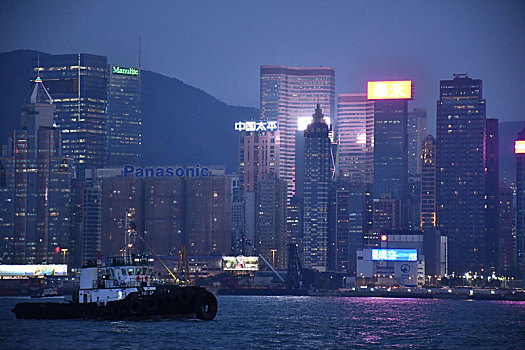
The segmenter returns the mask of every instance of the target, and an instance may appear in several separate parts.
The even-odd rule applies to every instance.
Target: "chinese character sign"
[[[412,86],[411,85],[411,81],[379,81],[377,82],[368,82],[368,90],[367,99],[410,99]]]
[[[245,132],[260,131],[278,131],[278,121],[271,121],[261,120],[259,121],[239,121],[234,123],[235,130],[240,132],[245,131]]]
[[[400,261],[417,261],[417,250],[413,249],[372,249],[372,260]]]

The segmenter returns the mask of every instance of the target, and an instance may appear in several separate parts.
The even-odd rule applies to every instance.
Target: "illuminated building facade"
[[[516,161],[516,207],[517,211],[516,216],[516,230],[517,252],[517,261],[518,273],[525,277],[525,127],[518,135],[515,145]]]
[[[305,137],[305,165],[304,188],[304,213],[303,220],[304,230],[303,234],[304,256],[304,265],[310,268],[316,269],[320,271],[326,271],[328,264],[328,214],[330,181],[332,176],[331,154],[329,132],[329,127],[324,120],[322,110],[318,104],[313,117],[313,122],[309,124],[304,133]]]
[[[295,135],[300,123],[305,126],[309,124],[313,111],[318,103],[326,116],[327,122],[334,119],[335,73],[334,69],[329,67],[299,67],[277,66],[262,66],[260,70],[261,112],[261,119],[270,120],[277,120],[279,124],[279,130],[276,136],[276,147],[278,163],[277,174],[288,183],[288,200],[295,195]]]
[[[403,227],[407,227],[408,219],[408,136],[407,132],[408,100],[412,97],[410,81],[395,81],[391,82],[368,82],[368,98],[374,100],[374,199],[388,198],[401,200],[401,220]]]
[[[107,58],[103,56],[84,54],[45,55],[40,61],[39,73],[51,96],[56,107],[56,114],[55,121],[58,127],[62,132],[62,144],[64,156],[72,159],[79,179],[84,179],[84,169],[104,167],[107,160],[106,132],[107,122],[106,108],[107,104]]]
[[[276,174],[278,162],[276,146],[276,132],[272,131],[264,131],[262,132],[254,131],[240,133],[239,154],[239,185],[243,192],[251,192],[256,191],[257,183],[266,178],[272,174]]]
[[[374,102],[367,99],[366,94],[339,94],[337,105],[337,129],[338,151],[338,161],[339,173],[348,178],[353,182],[366,183],[373,183],[374,165]]]
[[[451,80],[440,81],[440,98],[437,104],[437,137],[436,141],[437,153],[437,224],[442,233],[448,237],[449,247],[449,272],[464,273],[471,271],[481,271],[485,266],[486,249],[485,186],[485,140],[486,106],[485,101],[482,97],[482,81],[473,79],[463,74],[458,74]]]
[[[427,110],[420,108],[416,108],[408,113],[408,124],[407,128],[408,134],[408,170],[409,176],[417,176],[421,174],[421,153],[423,140],[427,134]]]
[[[13,177],[5,180],[14,184],[12,193],[14,217],[13,244],[14,255],[13,259],[15,264],[24,264],[55,263],[64,261],[62,250],[70,247],[71,172],[67,159],[62,156],[60,131],[53,125],[56,114],[56,108],[41,79],[37,77],[22,107],[21,122],[21,129],[15,131],[8,147],[9,158],[4,158],[4,163],[9,163],[7,169],[11,169],[9,175]]]
[[[423,139],[422,160],[421,183],[421,227],[423,231],[430,229],[434,229],[436,226],[436,152],[436,143],[435,139],[432,135],[428,135]]]
[[[133,68],[125,68],[108,64],[107,97],[107,153],[109,166],[120,166],[128,164],[139,165],[142,144],[141,137],[142,132],[141,109],[141,70]]]

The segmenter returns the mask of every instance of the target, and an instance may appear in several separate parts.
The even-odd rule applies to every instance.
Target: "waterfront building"
[[[141,71],[137,68],[108,65],[107,80],[107,124],[106,129],[108,166],[122,166],[128,164],[139,165],[141,155],[142,139],[141,94]]]
[[[513,189],[502,184],[500,184],[499,193],[499,257],[498,261],[499,265],[498,271],[498,275],[502,275],[509,276],[516,271],[516,245],[513,228],[514,228],[515,211],[513,207]]]
[[[403,81],[399,82],[369,82],[368,93],[368,98],[374,101],[374,199],[387,198],[401,200],[401,221],[404,228],[408,225],[408,137],[407,130],[408,108],[408,100],[412,98],[411,81]]]
[[[333,232],[333,241],[335,246],[334,253],[334,270],[338,272],[345,272],[352,276],[356,275],[356,252],[363,247],[363,239],[364,233],[368,231],[369,213],[367,208],[371,206],[372,201],[371,194],[371,184],[350,182],[346,177],[340,176],[334,182],[334,195],[333,212],[334,219],[331,229]]]
[[[485,264],[486,268],[493,272],[498,268],[499,246],[499,217],[500,213],[499,208],[499,142],[498,119],[492,118],[487,118],[485,128],[485,202],[485,220],[486,226],[485,235],[486,249]]]
[[[436,143],[435,139],[432,135],[428,135],[423,139],[422,160],[421,185],[421,221],[420,219],[422,231],[436,228]]]
[[[250,131],[248,132],[240,132],[239,141],[239,185],[243,192],[251,192],[256,191],[258,181],[264,179],[272,174],[276,174],[278,170],[278,162],[276,146],[276,132],[272,131]]]
[[[15,187],[14,182],[14,163],[12,157],[8,156],[7,151],[0,158],[0,264],[14,264],[14,217],[14,191]]]
[[[304,254],[304,266],[315,269],[321,271],[326,271],[328,262],[328,218],[329,190],[332,173],[331,154],[329,132],[329,127],[325,121],[319,103],[313,115],[313,122],[309,124],[304,133],[305,137],[305,165],[304,188],[304,214],[303,218],[304,230],[303,236]]]
[[[416,108],[408,113],[408,121],[407,125],[408,135],[408,170],[409,176],[417,176],[421,174],[421,156],[423,140],[427,134],[427,113],[426,109]]]
[[[517,252],[517,263],[518,273],[525,278],[525,128],[519,132],[515,143],[516,165],[516,230]]]
[[[437,104],[437,137],[436,141],[437,153],[437,226],[449,239],[449,272],[464,273],[471,271],[481,271],[486,265],[485,257],[487,252],[485,232],[486,228],[485,207],[485,132],[486,106],[482,94],[482,81],[473,79],[464,74],[455,74],[453,80],[440,80],[440,98]]]
[[[287,261],[286,230],[286,199],[287,187],[285,181],[276,177],[271,178],[269,177],[262,180],[257,184],[256,201],[256,215],[255,246],[260,254],[262,254],[266,260],[270,262],[274,268],[285,269]]]
[[[82,180],[85,173],[84,169],[93,168],[99,168],[106,165],[107,157],[107,149],[106,138],[107,116],[106,112],[107,102],[107,58],[103,56],[84,54],[45,55],[40,61],[40,67],[36,68],[45,84],[56,108],[56,114],[55,121],[58,128],[62,133],[62,144],[64,156],[71,158],[76,169],[77,176]]]
[[[3,160],[6,166],[4,174],[12,178],[6,178],[6,184],[12,184],[13,218],[12,246],[14,253],[13,259],[15,264],[32,264],[65,262],[64,250],[68,250],[70,246],[70,229],[71,171],[68,159],[62,156],[61,133],[55,126],[56,108],[40,77],[37,76],[22,106],[21,121],[21,129],[15,131],[8,147],[8,154]]]
[[[357,93],[355,94],[339,94],[337,105],[337,128],[338,160],[339,173],[346,177],[349,177],[351,181],[361,183],[373,183],[374,169],[374,102],[367,99],[366,93]]]
[[[398,199],[387,198],[383,198],[379,199],[373,198],[373,231],[378,232],[394,230],[399,230],[403,228],[402,221],[402,201]]]
[[[181,244],[185,243],[188,256],[194,256],[230,254],[232,245],[231,210],[232,206],[231,179],[224,174],[224,170],[214,170],[210,176],[198,177],[158,176],[154,177],[118,176],[97,175],[101,177],[102,199],[102,222],[101,253],[102,257],[114,255],[118,255],[123,243],[121,224],[124,214],[128,209],[133,210],[137,229],[155,252],[161,255],[178,255]],[[149,249],[137,238],[138,253],[149,253]],[[108,169],[97,169],[99,173]]]
[[[319,104],[325,115],[326,121],[334,120],[335,72],[333,68],[327,67],[293,67],[278,65],[280,66],[261,66],[260,75],[261,106],[260,104],[261,120],[278,120],[279,129],[276,139],[276,157],[278,161],[276,175],[288,182],[288,202],[295,195],[296,189],[295,178],[296,174],[295,163],[295,137],[297,128],[303,128],[310,123],[312,110]]]

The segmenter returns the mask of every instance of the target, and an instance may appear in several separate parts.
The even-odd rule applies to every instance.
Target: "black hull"
[[[217,310],[217,301],[214,295],[202,287],[193,287],[163,286],[156,289],[153,293],[145,292],[132,293],[122,300],[109,302],[105,304],[89,303],[28,302],[16,304],[13,311],[18,319],[73,319],[77,318],[109,320],[134,320],[195,318],[205,320],[211,320],[215,317]]]

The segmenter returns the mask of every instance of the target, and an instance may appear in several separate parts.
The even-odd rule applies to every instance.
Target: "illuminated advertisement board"
[[[67,265],[63,264],[58,265],[0,265],[0,276],[27,276],[31,277],[38,276],[63,276],[67,275]]]
[[[518,154],[525,154],[525,140],[523,141],[515,141],[515,153]]]
[[[372,260],[398,261],[417,261],[417,249],[372,249]]]
[[[259,258],[252,256],[222,256],[222,269],[226,271],[259,271]]]
[[[278,121],[271,121],[261,120],[259,121],[239,121],[234,123],[235,130],[240,132],[263,131],[278,131]]]
[[[388,99],[411,99],[411,90],[412,88],[411,81],[370,81],[368,83],[367,98],[371,100]]]

